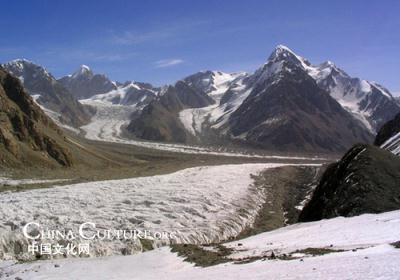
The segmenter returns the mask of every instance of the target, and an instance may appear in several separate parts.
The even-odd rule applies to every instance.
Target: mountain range
[[[182,104],[179,108],[166,103],[166,99],[178,103],[173,96],[167,98],[163,95],[174,95],[173,90],[168,90],[154,100],[147,110],[143,110],[141,115],[134,117],[127,129],[137,136],[149,140],[179,142],[192,141],[196,139],[198,143],[222,143],[231,142],[270,150],[293,151],[326,151],[330,152],[343,151],[358,142],[371,142],[378,128],[400,111],[400,107],[388,90],[378,84],[351,77],[331,62],[326,62],[315,66],[286,47],[278,45],[265,64],[251,74],[242,73],[232,74],[209,71],[197,73],[177,82],[174,86],[177,94],[185,84],[186,90],[177,97]],[[150,109],[155,107],[162,108],[169,113],[168,127],[160,120],[159,110]],[[187,102],[196,96],[207,96],[213,99],[201,104],[195,101]],[[144,133],[148,128],[153,133]],[[137,126],[141,127],[138,132]],[[173,130],[168,128],[174,126]]]
[[[92,109],[79,103],[77,99],[63,86],[43,67],[25,59],[18,59],[9,62],[2,65],[4,69],[19,79],[27,91],[34,99],[52,118],[61,124],[65,124],[70,126],[77,127],[81,126],[89,122],[91,117],[94,113]]]
[[[74,73],[57,80],[42,67],[25,60],[19,60],[4,64],[5,68],[20,79],[30,94],[36,98],[39,104],[62,115],[65,122],[76,127],[88,122],[97,105],[108,106],[125,106],[134,107],[135,111],[126,122],[126,136],[148,140],[172,142],[219,145],[236,145],[273,151],[294,152],[300,151],[311,152],[335,152],[344,151],[357,142],[370,143],[381,126],[400,112],[400,105],[387,89],[377,83],[351,77],[345,72],[330,61],[315,66],[285,46],[278,45],[273,51],[266,62],[253,73],[226,73],[219,71],[202,71],[186,77],[172,85],[155,87],[150,84],[133,81],[121,82],[112,81],[104,74],[96,74],[87,66],[83,65]],[[94,109],[89,109],[79,103],[77,99],[85,99]]]

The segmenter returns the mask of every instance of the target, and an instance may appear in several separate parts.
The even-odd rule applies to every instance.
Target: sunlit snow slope
[[[245,254],[254,251],[269,254],[272,247],[281,251],[290,252],[295,249],[318,248],[332,244],[333,248],[346,248],[345,252],[337,252],[319,256],[305,256],[290,260],[274,260],[262,259],[244,264],[227,263],[205,268],[197,267],[185,262],[174,253],[170,252],[168,248],[163,248],[137,255],[90,259],[71,259],[18,264],[11,262],[3,262],[0,266],[11,277],[21,277],[25,279],[137,279],[145,280],[150,279],[244,279],[259,280],[270,279],[338,279],[399,279],[400,271],[400,250],[389,243],[400,240],[400,211],[394,211],[375,215],[366,215],[350,218],[338,218],[311,223],[299,224],[254,236],[236,243],[242,242]]]

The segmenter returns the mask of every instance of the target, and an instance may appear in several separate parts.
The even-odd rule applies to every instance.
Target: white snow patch
[[[50,179],[52,180],[46,179],[14,179],[6,177],[0,177],[0,186],[3,185],[9,186],[26,185],[32,184],[51,183],[57,183],[65,181],[69,181],[71,179]]]
[[[138,85],[133,82],[132,82],[127,85],[121,86],[116,89],[106,93],[94,95],[88,99],[80,100],[80,102],[85,104],[89,104],[93,102],[102,102],[109,105],[117,104],[118,105],[126,105],[129,97],[128,92],[133,89],[137,90],[141,90],[141,89]]]
[[[343,249],[347,250],[357,248],[364,248],[377,245],[394,242],[400,240],[400,211],[394,211],[381,214],[367,214],[350,218],[341,217],[314,222],[296,224],[254,236],[241,240],[242,246],[237,245],[238,242],[232,242],[225,245],[236,250],[231,257],[236,258],[240,258],[252,256],[259,256],[272,251],[279,254],[284,253],[290,253],[299,250],[309,248],[320,248]]]
[[[232,82],[239,77],[245,75],[245,73],[234,73],[230,74],[218,71],[213,71],[213,81],[212,86],[213,84],[213,90],[208,93],[208,95],[214,98],[218,98],[224,94],[228,89]]]

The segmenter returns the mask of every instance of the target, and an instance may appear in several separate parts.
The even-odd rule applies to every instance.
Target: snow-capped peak
[[[77,70],[72,74],[72,78],[76,78],[82,76],[92,76],[93,74],[92,70],[86,65],[81,65],[78,70]]]
[[[300,69],[307,71],[312,66],[307,60],[293,52],[292,50],[287,47],[283,45],[278,45],[271,54],[266,62],[255,72],[253,77],[255,78],[256,83],[260,83],[264,81],[273,77],[277,81],[279,76],[283,73],[287,73]]]
[[[131,88],[139,90],[142,88],[134,82],[132,81],[131,81],[126,83],[120,88]]]
[[[11,61],[10,61],[2,65],[5,69],[20,79],[23,84],[25,80],[25,79],[30,77],[27,76],[32,76],[32,78],[43,77],[49,79],[54,79],[52,75],[42,66],[35,63],[29,60],[25,59],[16,59]]]
[[[276,46],[274,52],[275,53],[281,53],[286,52],[290,53],[295,54],[290,48],[284,45],[280,44]]]
[[[25,67],[29,66],[33,66],[42,68],[45,69],[41,66],[36,64],[29,60],[22,58],[18,58],[20,59],[15,59],[4,64],[4,67],[11,67],[18,70],[23,71]]]
[[[326,61],[320,64],[320,67],[329,67],[336,68],[336,66],[332,61],[328,60],[329,61]]]
[[[303,66],[305,68],[309,66],[310,66],[310,64],[307,60],[302,57],[298,55],[286,46],[282,45],[278,45],[271,54],[269,58],[267,63],[280,61],[285,60],[294,64]]]
[[[23,58],[17,58],[19,59],[15,59],[5,64],[20,66],[18,67],[21,67],[22,68],[24,64],[34,64],[33,62],[27,59]]]
[[[233,81],[245,75],[245,73],[227,73],[220,71],[212,71],[209,70],[205,71],[201,71],[187,77],[182,80],[182,81],[195,88],[207,94],[217,100],[221,95],[225,93],[228,88]]]

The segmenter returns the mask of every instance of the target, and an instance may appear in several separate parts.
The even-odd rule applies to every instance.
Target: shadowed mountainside
[[[64,141],[62,132],[43,112],[40,108],[25,91],[19,80],[0,68],[0,151],[0,160],[6,164],[25,163],[38,161],[49,162],[54,161],[63,166],[72,166],[72,158],[70,152],[60,144]]]
[[[339,162],[330,165],[324,173],[311,199],[300,214],[299,221],[302,222],[312,221],[341,216],[349,217],[367,213],[380,213],[393,210],[400,209],[400,158],[388,151],[369,145],[359,144],[350,149]]]

